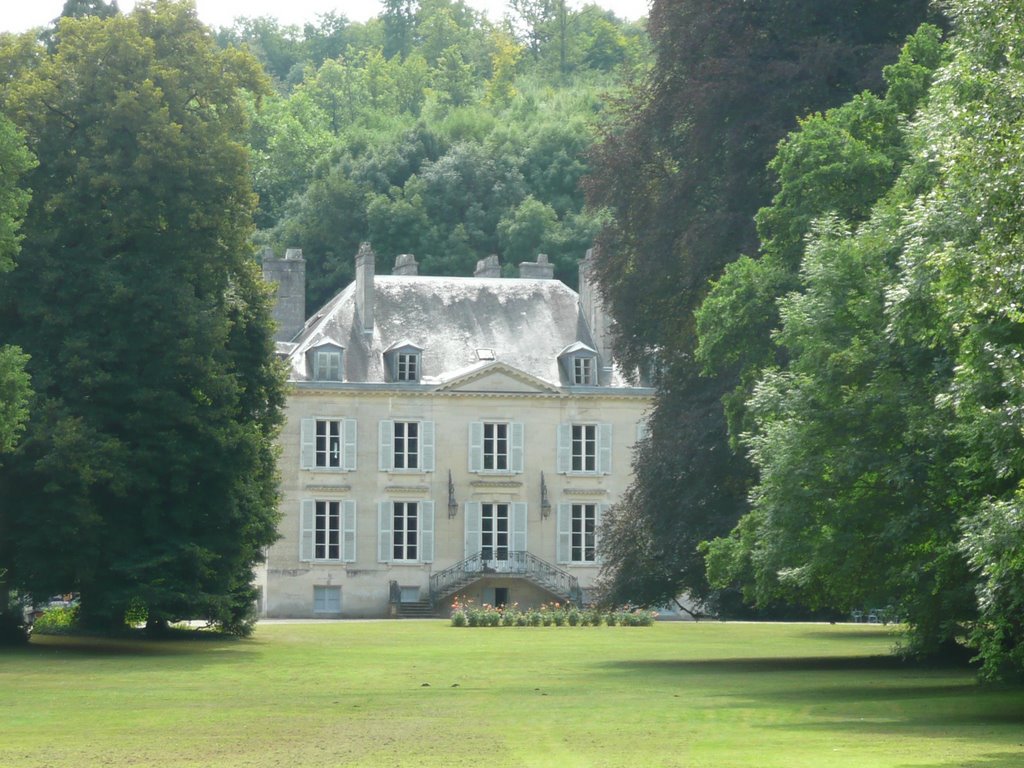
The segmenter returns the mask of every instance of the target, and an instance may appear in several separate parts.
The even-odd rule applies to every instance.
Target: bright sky
[[[211,27],[229,26],[237,16],[255,17],[270,16],[277,18],[282,25],[294,24],[300,26],[307,21],[314,22],[318,14],[335,11],[353,21],[364,21],[380,13],[381,5],[380,0],[195,0],[199,18]],[[0,31],[19,32],[34,27],[47,25],[60,14],[65,0],[0,0]],[[647,16],[649,0],[596,0],[596,4],[613,12],[622,19],[634,20]],[[467,0],[467,4],[486,12],[493,21],[499,21],[504,14],[506,0]],[[122,12],[128,12],[135,6],[135,0],[118,0],[118,5]],[[578,7],[583,4],[582,0],[569,4]]]

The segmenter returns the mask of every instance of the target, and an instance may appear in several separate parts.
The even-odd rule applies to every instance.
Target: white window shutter
[[[354,472],[357,468],[357,421],[353,419],[343,419],[343,469]]]
[[[392,557],[392,527],[393,503],[386,501],[380,501],[378,504],[378,526],[379,530],[378,543],[378,562],[386,563],[391,561]]]
[[[314,559],[315,506],[314,499],[302,499],[300,506],[300,548],[299,559],[304,562],[308,562]]]
[[[649,434],[649,429],[647,419],[641,419],[636,425],[636,442],[641,442],[647,438]]]
[[[343,538],[342,559],[346,562],[355,562],[356,558],[356,502],[353,500],[344,500],[341,505],[342,509],[342,530]]]
[[[433,562],[434,556],[434,501],[423,501],[418,504],[420,515],[419,525],[420,535],[420,562],[429,563]]]
[[[394,422],[389,420],[382,420],[379,424],[379,467],[380,471],[390,471],[393,467],[394,457],[393,453],[394,431]]]
[[[469,426],[469,463],[468,470],[472,473],[480,473],[483,469],[483,422],[471,422]]]
[[[559,564],[567,564],[571,562],[571,504],[558,504],[556,515],[557,519],[556,526],[557,533],[556,554],[556,562]]]
[[[515,502],[511,504],[511,550],[515,552],[527,552],[527,516],[528,506],[526,502]]]
[[[312,418],[302,418],[301,423],[300,452],[300,468],[305,469],[311,469],[315,467],[315,452],[316,420]]]
[[[611,474],[612,468],[612,425],[607,423],[598,425],[598,450],[599,454],[598,471],[601,474]]]
[[[434,421],[424,421],[420,423],[420,469],[425,472],[430,472],[434,471],[435,463],[435,456],[434,425]]]
[[[482,551],[481,522],[482,508],[480,502],[465,502],[465,557],[469,558],[477,555]]]
[[[571,459],[572,437],[571,424],[567,423],[561,423],[558,425],[557,438],[557,472],[562,474],[570,472],[572,465]]]
[[[524,424],[520,422],[514,422],[510,425],[511,432],[510,468],[513,473],[522,473],[524,470]]]

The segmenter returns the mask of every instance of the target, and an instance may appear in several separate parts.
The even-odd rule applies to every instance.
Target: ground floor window
[[[314,613],[331,613],[336,614],[341,612],[341,586],[314,586]]]
[[[337,501],[316,501],[315,511],[314,558],[318,560],[341,560],[341,504]]]
[[[509,559],[509,503],[482,503],[481,508],[481,547],[483,560],[499,560],[503,561]]]
[[[572,504],[571,515],[571,541],[570,558],[572,562],[594,562],[596,558],[596,542],[597,504]]]
[[[600,528],[605,505],[600,503],[586,502],[559,503],[557,511],[557,563],[571,565],[597,565],[599,555],[597,546],[598,532]]]
[[[392,559],[396,561],[414,561],[418,559],[419,518],[417,502],[395,501],[393,505],[392,528]]]

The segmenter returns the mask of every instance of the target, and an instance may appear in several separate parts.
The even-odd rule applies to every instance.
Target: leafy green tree
[[[416,0],[382,0],[383,10],[381,17],[384,29],[384,44],[383,51],[386,58],[390,59],[396,56],[403,59],[412,51],[415,30],[416,12]]]
[[[20,248],[21,237],[19,229],[31,195],[19,185],[20,178],[35,165],[35,160],[25,147],[23,137],[4,116],[0,113],[0,278],[15,267],[14,258]],[[28,413],[28,401],[30,394],[30,380],[25,368],[28,358],[15,346],[0,346],[0,454],[11,451],[23,429]],[[0,612],[6,606],[0,601]]]
[[[717,402],[736,388],[738,371],[730,370],[698,387],[697,338],[694,314],[708,292],[708,280],[718,278],[726,264],[758,248],[753,216],[772,197],[767,162],[798,116],[837,105],[862,89],[878,89],[882,64],[895,60],[900,40],[925,17],[927,2],[835,1],[760,2],[696,0],[673,2],[654,1],[648,23],[656,59],[653,68],[608,123],[592,157],[593,173],[587,184],[590,203],[610,211],[613,221],[601,237],[595,272],[616,324],[618,354],[629,369],[649,369],[651,356],[658,357],[659,404],[652,429],[657,448],[648,455],[663,467],[637,467],[637,482],[668,482],[669,487],[630,494],[613,515],[643,518],[612,525],[628,535],[606,536],[605,569],[613,594],[648,603],[685,590],[699,597],[709,593],[696,543],[730,528],[746,510],[750,468],[731,455],[724,416]],[[649,561],[627,533],[640,528],[683,543],[661,567],[657,590],[628,594],[628,572]],[[654,499],[676,499],[660,506],[647,502]]]
[[[495,33],[493,39],[494,51],[491,56],[491,76],[486,85],[486,101],[497,109],[508,105],[516,93],[514,83],[516,75],[516,71],[522,52],[520,46],[513,40],[507,36],[500,33]]]
[[[116,627],[130,605],[145,604],[153,628],[184,617],[206,617],[236,631],[245,627],[253,608],[252,568],[276,533],[275,437],[283,399],[281,372],[273,361],[268,299],[249,249],[254,201],[248,167],[241,88],[257,93],[266,89],[255,60],[236,51],[218,51],[190,4],[160,0],[139,4],[128,18],[63,20],[57,30],[55,51],[0,86],[0,103],[21,128],[41,163],[25,179],[34,192],[25,220],[21,265],[0,290],[0,333],[28,351],[36,398],[24,438],[0,472],[0,498],[19,500],[0,509],[4,533],[0,555],[13,583],[38,595],[75,590],[82,595],[81,619],[92,626]]]
[[[813,221],[831,213],[848,222],[863,222],[871,213],[874,203],[888,191],[909,156],[903,126],[925,99],[931,76],[943,60],[940,29],[926,24],[905,43],[897,62],[884,69],[887,91],[884,99],[867,92],[856,95],[848,104],[801,119],[799,128],[784,139],[767,167],[776,175],[778,189],[770,205],[761,209],[755,218],[761,246],[758,258],[743,257],[728,265],[694,315],[699,341],[695,354],[707,374],[720,374],[739,369],[739,386],[725,399],[733,440],[748,429],[743,404],[762,367],[780,359],[780,351],[769,335],[778,326],[777,299],[799,288],[798,271]]]
[[[557,214],[551,207],[528,195],[519,205],[500,220],[497,228],[500,246],[507,260],[513,263],[533,260],[539,252],[545,249],[557,224]]]
[[[268,73],[281,83],[291,82],[295,68],[300,71],[306,59],[301,31],[295,26],[281,26],[274,17],[242,17],[237,19],[231,28],[219,30],[218,37],[220,44],[247,48],[263,65]]]
[[[1019,353],[1024,325],[1015,298],[1020,293],[1019,246],[1024,228],[1019,202],[1024,184],[1024,142],[1017,94],[1024,83],[1020,49],[1024,20],[1016,2],[973,3],[966,0],[947,4],[953,23],[947,62],[931,77],[905,56],[890,73],[894,84],[889,95],[900,110],[919,99],[920,110],[905,136],[906,160],[898,180],[873,208],[869,219],[856,227],[821,218],[801,258],[799,289],[780,299],[777,341],[785,354],[784,365],[762,371],[748,403],[754,427],[745,439],[759,470],[752,511],[729,537],[710,544],[709,564],[715,579],[739,575],[757,600],[782,590],[834,605],[892,597],[911,626],[910,648],[925,652],[967,641],[978,651],[986,677],[1024,674],[1024,647],[1021,510],[1024,451],[1020,415],[1024,375]],[[858,166],[851,155],[847,171]]]

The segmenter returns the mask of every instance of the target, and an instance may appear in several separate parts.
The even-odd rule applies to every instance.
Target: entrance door
[[[509,589],[506,587],[494,587],[494,607],[503,607],[509,605]]]
[[[509,503],[482,503],[481,508],[481,549],[483,562],[498,571],[507,571],[509,564]]]

